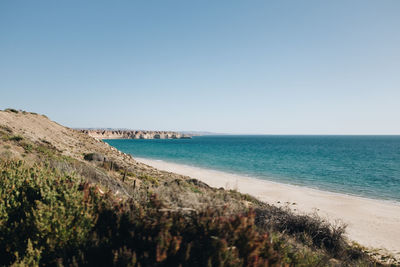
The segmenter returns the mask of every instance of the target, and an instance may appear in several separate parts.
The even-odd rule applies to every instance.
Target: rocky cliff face
[[[85,133],[92,137],[99,139],[190,139],[191,135],[176,132],[164,131],[148,131],[126,130],[100,130],[94,129],[96,130],[81,130],[81,132]]]

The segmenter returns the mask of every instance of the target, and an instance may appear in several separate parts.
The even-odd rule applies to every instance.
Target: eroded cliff
[[[129,130],[114,130],[92,129],[83,129],[82,132],[87,134],[92,137],[99,139],[190,139],[191,135],[184,134],[176,132],[166,131],[151,131]]]

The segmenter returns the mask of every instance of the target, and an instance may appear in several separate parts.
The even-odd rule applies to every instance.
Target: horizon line
[[[72,129],[79,130],[108,130],[115,131],[113,130],[126,131],[154,131],[169,132],[173,132],[191,134],[198,134],[201,136],[207,135],[211,136],[216,135],[226,135],[232,136],[236,135],[259,136],[400,136],[400,133],[392,134],[394,133],[242,133],[225,133],[210,131],[205,131],[197,130],[193,131],[189,130],[157,130],[141,129],[123,128],[101,127],[71,127]]]

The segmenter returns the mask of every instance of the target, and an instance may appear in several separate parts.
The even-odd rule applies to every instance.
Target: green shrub
[[[106,159],[104,155],[97,153],[87,153],[89,154],[84,154],[84,159],[88,161],[99,161],[104,162]]]
[[[22,162],[6,162],[0,164],[1,169],[0,182],[0,265],[7,265],[25,258],[29,254],[35,252],[35,257],[47,262],[52,262],[54,259],[68,254],[68,250],[81,244],[86,241],[93,222],[92,213],[89,206],[84,203],[84,193],[78,190],[77,178],[60,174],[55,171],[43,166],[25,167]]]
[[[192,192],[197,193],[201,193],[201,191],[196,187],[190,184],[189,183],[189,187]]]
[[[225,216],[223,211],[211,209],[200,212],[183,213],[169,210],[154,196],[147,202],[139,203],[132,200],[123,201],[115,199],[108,193],[100,197],[95,187],[81,182],[78,177],[66,175],[44,165],[39,165],[29,168],[21,162],[0,162],[0,265],[31,266],[53,265],[130,266],[261,266],[277,264],[281,261],[269,240],[267,233],[260,233],[254,224],[254,212]]]
[[[53,147],[51,147],[48,145],[39,144],[34,147],[34,148],[36,151],[37,152],[43,156],[45,156],[47,158],[51,158],[55,156],[56,154],[56,149]]]
[[[8,108],[4,110],[6,111],[15,113],[19,113],[19,111],[15,109],[11,108]]]
[[[145,182],[147,182],[153,185],[158,186],[159,184],[158,179],[154,177],[147,174],[140,174],[138,178]]]
[[[23,137],[19,135],[16,135],[9,137],[9,140],[18,142],[24,139],[23,138]]]
[[[32,152],[33,149],[33,145],[29,143],[24,142],[21,144],[24,149],[26,153],[28,153]]]

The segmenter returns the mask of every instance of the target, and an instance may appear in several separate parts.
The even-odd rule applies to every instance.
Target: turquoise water
[[[103,140],[122,151],[138,157],[156,159],[233,173],[285,183],[304,186],[330,191],[380,199],[400,201],[400,136],[199,136],[192,139],[170,140]]]

